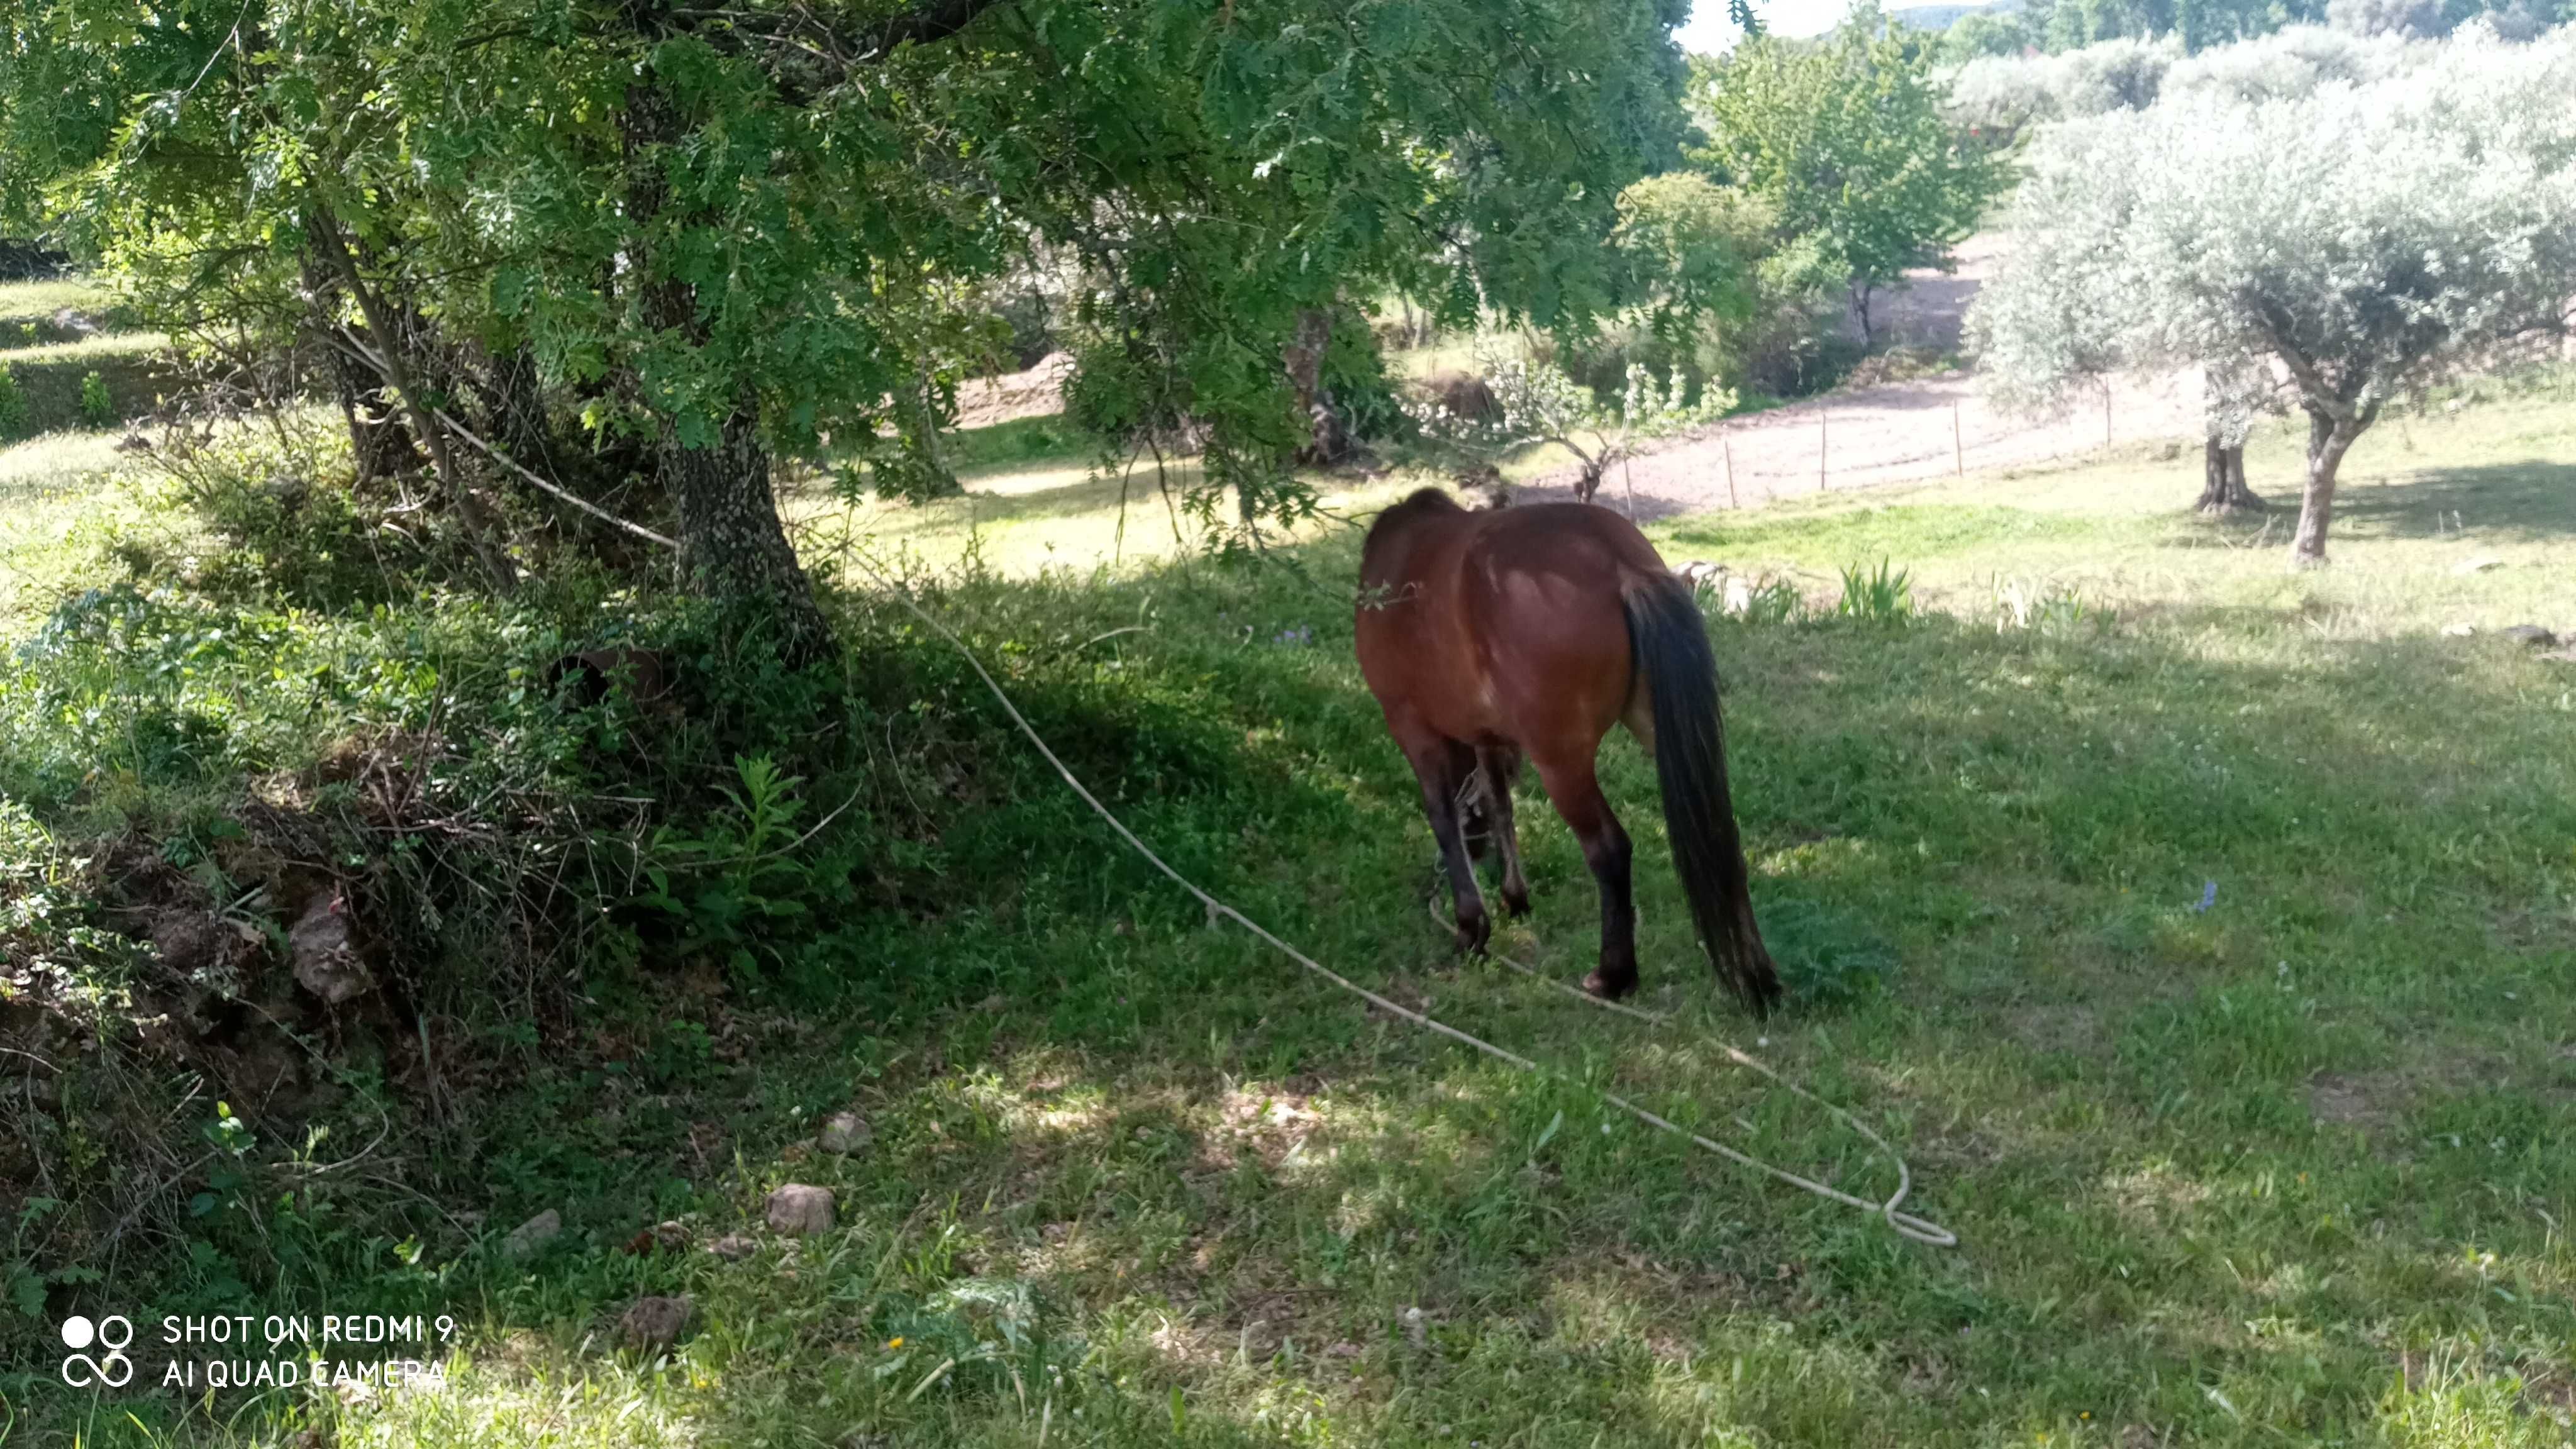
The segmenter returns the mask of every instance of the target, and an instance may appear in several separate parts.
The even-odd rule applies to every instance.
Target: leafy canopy
[[[1963,148],[1943,112],[1944,93],[1921,41],[1890,26],[1873,11],[1863,10],[1820,43],[1802,46],[1767,38],[1751,40],[1726,57],[1697,63],[1692,91],[1710,139],[1692,158],[1721,182],[1740,187],[1771,205],[1786,239],[1810,245],[1860,293],[1891,283],[1907,268],[1932,264],[1971,230],[2004,178],[1999,164],[1981,151]]]
[[[1082,360],[1133,422],[1187,415],[1212,429],[1212,475],[1292,510],[1299,496],[1280,465],[1301,431],[1279,361],[1301,311],[1399,288],[1459,317],[1481,308],[1541,327],[1576,328],[1624,302],[1622,267],[1604,246],[1624,187],[1679,160],[1683,64],[1669,37],[1683,0],[1229,0],[970,0],[684,9],[648,0],[549,0],[505,11],[448,0],[10,0],[0,77],[1,199],[19,223],[55,226],[180,318],[290,330],[310,286],[309,219],[326,212],[349,231],[377,282],[454,337],[495,349],[526,345],[599,431],[666,429],[698,446],[747,409],[772,448],[818,454],[826,435],[917,449],[947,417],[957,377],[992,345],[976,290],[1043,252],[1078,266],[1080,318],[1098,341]],[[650,304],[656,284],[685,286],[690,314],[679,324]]]
[[[2557,324],[2576,277],[2576,115],[2564,102],[2576,89],[2576,30],[2524,48],[2475,34],[2446,44],[2437,63],[2366,86],[2327,86],[2311,94],[2248,107],[2206,92],[2044,131],[2013,211],[2010,258],[1973,307],[1969,325],[1992,390],[2007,403],[2051,407],[2082,381],[2110,371],[2204,363],[2243,389],[2265,389],[2277,361],[2308,407],[2354,418],[2499,341]]]

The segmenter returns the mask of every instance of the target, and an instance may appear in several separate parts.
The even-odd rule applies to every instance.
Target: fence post
[[[2105,423],[2105,447],[2110,446],[2113,441],[2112,400],[2112,384],[2107,376],[2103,382],[2104,419]]]
[[[1964,476],[1963,449],[1961,427],[1961,403],[1954,398],[1953,412],[1954,476]]]
[[[1820,403],[1819,410],[1819,492],[1828,491],[1829,483],[1827,468],[1828,448],[1828,409]]]
[[[1740,509],[1733,470],[1731,452],[1731,433],[1721,428],[1721,439],[1730,509]]]

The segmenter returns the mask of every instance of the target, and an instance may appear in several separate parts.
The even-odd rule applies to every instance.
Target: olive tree
[[[2011,260],[1980,296],[1969,325],[1992,392],[2003,403],[2042,408],[2110,371],[2201,365],[2219,418],[2262,407],[2276,380],[2310,425],[2294,563],[2324,563],[2341,461],[2391,401],[2447,372],[2479,364],[2516,339],[2567,326],[2566,301],[2576,284],[2576,55],[2576,30],[2565,30],[2521,48],[2472,30],[2424,69],[2367,86],[2327,85],[2309,95],[2248,106],[2194,94],[2138,111],[2064,124],[2041,135],[2013,210]]]

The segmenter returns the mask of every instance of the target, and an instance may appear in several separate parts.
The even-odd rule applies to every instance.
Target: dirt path
[[[1780,497],[1863,488],[2087,452],[2116,441],[2198,437],[2200,407],[2195,377],[2182,373],[2150,383],[2122,382],[2059,420],[2036,420],[1999,413],[1979,398],[1973,373],[1964,372],[1826,395],[1731,421],[1719,428],[1650,443],[1650,450],[1611,472],[1602,499],[1622,503],[1632,489],[1640,517],[1755,505]],[[1955,351],[1965,308],[1997,258],[2000,239],[1981,235],[1961,245],[1955,273],[1912,272],[1908,290],[1882,302],[1885,331],[1901,344]],[[1543,497],[1567,490],[1571,471],[1549,474],[1516,492]]]

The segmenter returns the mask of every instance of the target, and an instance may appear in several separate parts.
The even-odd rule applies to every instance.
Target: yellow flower
[[[902,1336],[898,1336],[891,1339],[886,1343],[885,1347],[889,1349],[899,1349],[904,1345],[905,1340]]]

